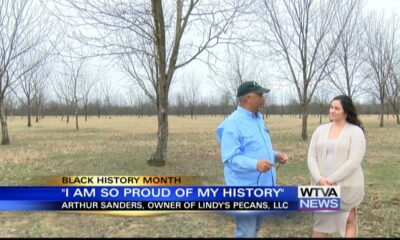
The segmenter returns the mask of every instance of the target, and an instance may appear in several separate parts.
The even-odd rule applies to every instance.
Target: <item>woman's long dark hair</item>
[[[352,100],[349,96],[345,95],[341,95],[334,97],[331,102],[335,100],[339,100],[340,101],[345,114],[346,114],[346,121],[359,127],[364,131],[364,129],[361,122],[358,117],[355,107]]]

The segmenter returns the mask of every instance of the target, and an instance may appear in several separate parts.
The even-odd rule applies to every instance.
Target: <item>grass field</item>
[[[9,119],[10,146],[0,146],[0,185],[27,185],[36,176],[79,175],[164,175],[203,176],[209,185],[224,185],[223,170],[219,155],[219,148],[216,138],[215,129],[224,117],[200,117],[196,120],[171,116],[169,119],[170,133],[168,145],[167,166],[163,167],[151,167],[146,164],[146,160],[155,148],[156,142],[157,119],[153,117],[140,119],[127,117],[100,118],[89,118],[88,122],[80,121],[80,131],[75,131],[73,122],[67,124],[54,117],[47,117],[38,123],[34,123],[32,128],[26,128],[26,118]],[[235,222],[232,216],[213,213],[199,213],[171,214],[148,217],[134,217],[87,214],[47,212],[0,212],[0,237],[234,237]],[[391,116],[386,120],[384,128],[378,128],[378,116],[360,116],[366,127],[367,141],[367,152],[362,165],[365,175],[366,195],[359,209],[359,237],[399,237],[400,201],[400,128]],[[300,141],[301,119],[286,116],[272,116],[265,121],[271,132],[274,147],[289,154],[289,163],[278,170],[278,185],[308,185],[310,179],[306,162],[308,142]],[[280,215],[274,214],[268,215],[262,225],[259,237],[310,237],[313,222],[311,213],[294,212]],[[308,131],[310,137],[319,122],[319,118],[310,117]]]

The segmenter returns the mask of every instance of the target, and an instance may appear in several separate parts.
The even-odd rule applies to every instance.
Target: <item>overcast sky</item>
[[[196,78],[201,80],[201,85],[199,90],[203,99],[207,98],[211,95],[219,95],[218,91],[215,87],[214,81],[222,81],[221,76],[216,75],[209,71],[208,67],[203,63],[199,61],[193,61],[184,68],[177,71],[175,77],[175,84],[172,85],[170,90],[172,95],[180,91],[181,91],[181,83],[184,76],[188,76],[191,74]],[[127,85],[133,80],[129,80],[124,73],[119,71],[118,66],[113,65],[107,60],[98,58],[91,60],[92,71],[98,72],[104,79],[109,79],[114,82],[118,82],[114,90],[115,93],[123,94],[127,92]],[[276,103],[283,103],[290,95],[294,96],[293,88],[283,85],[276,80],[277,72],[274,67],[273,63],[269,63],[264,60],[260,64],[263,68],[263,75],[268,86],[265,86],[272,90],[271,93]],[[400,0],[366,0],[364,10],[367,11],[374,9],[379,11],[381,10],[389,15],[394,12],[400,14]],[[220,69],[219,75],[225,70],[226,63],[218,61],[217,68]],[[223,54],[224,51],[226,51],[224,46],[219,46],[216,50]],[[261,59],[254,59],[251,61],[261,61]]]
[[[206,65],[195,61],[188,66],[184,71],[179,72],[178,75],[185,74],[181,72],[194,72],[196,77],[202,80],[201,91],[203,97],[207,97],[210,93],[214,94],[218,94],[218,92],[215,88],[213,81],[220,81],[221,79],[210,78],[215,74],[210,73]],[[268,64],[264,64],[265,68],[265,77],[271,79],[265,79],[268,83],[268,88],[271,88],[271,92],[273,95],[274,101],[279,103],[286,100],[289,95],[294,95],[293,87],[284,87],[288,84],[280,83],[273,77],[277,75],[274,71],[274,67]],[[375,10],[380,11],[384,11],[386,15],[396,14],[400,14],[400,0],[365,0],[365,11]],[[174,92],[180,89],[179,81],[171,91]],[[221,63],[219,67],[223,70],[224,64],[225,63]]]

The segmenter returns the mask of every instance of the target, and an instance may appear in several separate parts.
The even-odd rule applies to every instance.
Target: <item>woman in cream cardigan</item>
[[[361,165],[366,149],[366,142],[364,134],[364,130],[358,117],[352,101],[350,97],[343,95],[334,97],[330,105],[329,115],[331,122],[320,126],[313,133],[309,148],[307,164],[312,178],[312,185],[328,186],[333,185],[341,186],[341,212],[314,212],[314,228],[313,237],[326,237],[328,233],[338,232],[343,237],[357,237],[357,208],[363,199],[364,195],[364,177]]]

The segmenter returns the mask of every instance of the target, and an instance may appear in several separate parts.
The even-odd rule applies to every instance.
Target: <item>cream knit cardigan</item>
[[[332,174],[328,176],[324,175],[324,166],[326,158],[328,136],[333,123],[330,123],[319,126],[313,133],[309,147],[307,164],[312,178],[312,185],[316,185],[322,177],[327,177],[332,180],[334,184],[341,187],[341,208],[348,209],[359,206],[364,196],[364,177],[361,165],[366,149],[366,141],[362,129],[355,125],[348,123],[347,122],[339,135],[338,134],[336,145],[334,151],[334,170]]]

